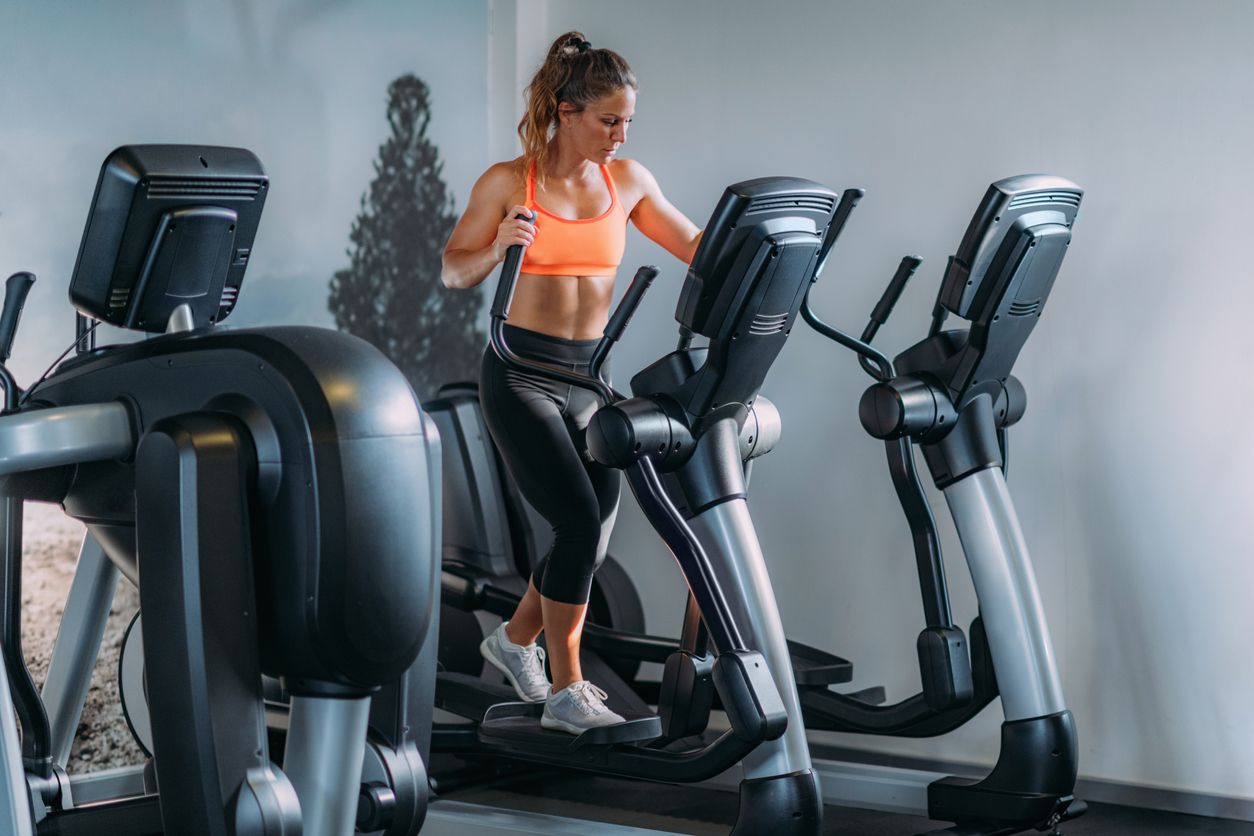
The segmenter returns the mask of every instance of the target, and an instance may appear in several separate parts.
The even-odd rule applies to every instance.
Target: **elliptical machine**
[[[366,342],[331,330],[297,327],[226,330],[215,328],[235,307],[269,184],[255,156],[241,149],[191,146],[129,146],[113,151],[102,167],[70,288],[71,301],[88,317],[156,337],[143,342],[97,348],[81,313],[75,355],[23,392],[0,366],[5,401],[0,420],[0,542],[3,546],[3,672],[0,687],[0,824],[19,834],[190,834],[194,836],[341,836],[357,825],[391,835],[416,833],[426,813],[425,760],[434,674],[434,603],[440,482],[438,438],[399,371]],[[67,775],[64,768],[118,573],[140,585],[146,689],[152,723],[153,775],[137,769],[101,784]],[[20,645],[21,509],[26,500],[58,503],[89,530],[42,699],[26,668]],[[261,674],[280,677],[292,700],[283,767],[270,763]],[[0,323],[0,359],[7,359],[31,274],[10,278]],[[21,742],[4,709],[11,691],[21,727]]]
[[[807,728],[901,737],[934,737],[959,727],[1000,695],[1005,718],[998,761],[989,776],[977,781],[951,777],[921,782],[911,807],[930,818],[959,823],[945,834],[1008,834],[1030,829],[1049,829],[1084,812],[1086,805],[1074,797],[1078,752],[1074,720],[1065,703],[1027,547],[1005,481],[1008,429],[1024,415],[1027,395],[1011,372],[1016,358],[1040,315],[1068,246],[1083,192],[1074,183],[1051,175],[1023,175],[991,184],[949,263],[935,304],[928,336],[891,360],[870,345],[920,261],[904,257],[858,340],[819,320],[806,299],[801,314],[814,329],[859,354],[862,366],[877,382],[862,395],[858,414],[867,433],[885,442],[892,480],[911,529],[927,626],[917,640],[922,693],[886,706],[881,692],[845,695],[826,688],[801,688],[801,699]],[[913,445],[920,447],[933,481],[944,494],[965,553],[981,608],[967,638],[953,622],[934,519],[914,465]],[[848,781],[850,797],[857,797],[859,777],[827,764],[822,773],[826,785],[840,801]],[[859,189],[845,191],[836,214],[845,220],[863,194]],[[970,321],[966,330],[942,330],[949,313]]]
[[[773,447],[780,430],[777,410],[757,391],[787,338],[832,227],[837,195],[819,184],[791,178],[765,178],[729,186],[716,207],[686,279],[675,316],[681,325],[679,347],[633,377],[630,399],[616,393],[600,375],[601,366],[657,271],[642,267],[611,317],[586,375],[519,357],[510,348],[503,328],[521,262],[521,248],[508,255],[493,305],[492,346],[506,364],[597,392],[607,404],[594,415],[586,433],[588,453],[601,464],[623,469],[642,510],[675,556],[690,591],[681,641],[671,643],[655,714],[626,681],[583,655],[584,671],[610,694],[607,703],[629,722],[572,736],[540,728],[541,704],[513,702],[513,693],[469,674],[445,671],[437,683],[437,706],[476,722],[437,728],[434,750],[543,763],[618,776],[679,783],[706,780],[743,761],[737,833],[814,834],[821,828],[822,808],[800,718],[791,664],[771,586],[745,498],[744,461]],[[445,571],[444,601],[472,607],[485,593],[470,577],[460,585]],[[702,739],[716,696],[728,716],[730,730]],[[693,347],[695,334],[708,338],[708,346]]]

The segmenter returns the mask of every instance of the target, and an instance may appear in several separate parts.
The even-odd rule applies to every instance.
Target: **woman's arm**
[[[465,210],[452,232],[443,253],[441,280],[448,288],[471,288],[481,283],[504,258],[508,247],[515,244],[530,245],[534,239],[535,227],[529,222],[516,219],[516,214],[531,214],[522,206],[510,206],[509,201],[516,191],[518,183],[514,163],[497,163],[482,175],[473,187]]]
[[[654,176],[641,164],[633,160],[623,160],[622,164],[641,195],[631,213],[630,218],[642,233],[685,263],[690,263],[695,253],[703,232],[665,198]]]

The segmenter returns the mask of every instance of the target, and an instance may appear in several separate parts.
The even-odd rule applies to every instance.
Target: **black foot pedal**
[[[871,706],[882,705],[887,701],[885,688],[882,686],[873,686],[862,690],[844,695],[848,698]]]
[[[828,685],[849,683],[854,675],[852,662],[821,650],[789,639],[788,644],[794,675],[794,679],[798,687],[824,687]]]
[[[543,728],[540,724],[544,703],[507,702],[493,706],[485,715],[479,729],[479,739],[485,743],[527,747],[549,751],[575,751],[586,747],[628,743],[644,743],[662,737],[661,719],[654,715],[627,718],[626,722],[588,730],[578,735]]]

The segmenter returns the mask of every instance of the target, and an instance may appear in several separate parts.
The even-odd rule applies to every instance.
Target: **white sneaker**
[[[502,673],[521,699],[526,702],[539,702],[546,699],[551,689],[551,684],[545,672],[545,650],[534,643],[525,647],[511,642],[505,632],[505,622],[480,643],[480,652],[487,662]]]
[[[540,724],[545,729],[559,730],[577,735],[589,729],[625,723],[625,718],[609,709],[602,701],[607,698],[606,692],[587,681],[578,681],[547,697]]]

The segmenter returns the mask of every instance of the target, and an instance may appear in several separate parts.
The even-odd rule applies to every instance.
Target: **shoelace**
[[[585,682],[583,688],[572,689],[573,701],[582,714],[589,716],[603,713],[609,710],[602,701],[609,697],[606,692],[590,682]]]
[[[536,645],[521,650],[521,658],[523,662],[522,671],[527,680],[526,685],[538,684],[542,681],[547,682],[547,678],[544,673],[544,665],[546,657],[544,648]]]

